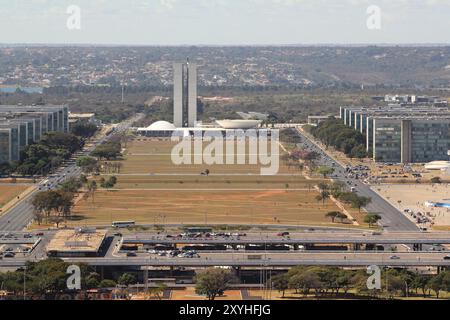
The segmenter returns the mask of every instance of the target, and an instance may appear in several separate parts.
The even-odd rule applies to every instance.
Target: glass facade
[[[411,145],[412,155],[412,162],[424,162],[422,163],[441,160],[449,160],[448,152],[450,149],[450,121],[412,121]]]
[[[8,129],[1,129],[0,127],[0,163],[6,162],[10,161],[10,130]]]
[[[375,119],[374,122],[374,131],[373,154],[375,161],[384,162],[400,162],[401,158],[401,123],[399,120]]]

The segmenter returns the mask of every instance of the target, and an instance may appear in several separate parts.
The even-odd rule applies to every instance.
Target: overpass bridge
[[[450,259],[445,258],[448,253],[440,252],[410,252],[406,253],[354,252],[330,252],[272,253],[266,252],[262,254],[251,254],[245,253],[237,254],[223,253],[212,253],[201,255],[201,258],[180,258],[158,257],[110,257],[88,258],[64,258],[63,260],[69,263],[82,263],[96,267],[134,267],[138,268],[147,267],[167,267],[174,268],[183,267],[202,268],[222,266],[223,267],[255,267],[262,268],[291,267],[303,265],[308,266],[364,267],[371,265],[395,267],[450,267]],[[0,261],[0,267],[11,268],[19,268],[25,266],[26,260],[14,259],[4,259]]]
[[[407,233],[403,232],[375,233],[352,233],[344,232],[340,233],[334,232],[306,232],[292,234],[287,237],[282,237],[273,235],[259,234],[250,234],[246,236],[197,238],[177,237],[158,236],[146,234],[127,235],[123,237],[122,244],[127,245],[133,245],[137,244],[146,245],[178,245],[182,244],[227,245],[245,245],[249,244],[260,245],[284,245],[327,244],[366,244],[391,245],[400,244],[423,245],[450,244],[450,232],[435,232],[431,233],[421,232],[411,232]]]

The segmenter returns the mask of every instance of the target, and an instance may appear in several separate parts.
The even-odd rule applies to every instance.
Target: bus
[[[134,227],[136,225],[135,221],[116,221],[112,223],[112,227],[115,228],[125,228]]]

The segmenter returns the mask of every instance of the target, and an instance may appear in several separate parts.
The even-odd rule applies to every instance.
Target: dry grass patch
[[[19,195],[27,189],[28,189],[28,186],[17,185],[11,184],[0,184],[0,208],[13,199]]]

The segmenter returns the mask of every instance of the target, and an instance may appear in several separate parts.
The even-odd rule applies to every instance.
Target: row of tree
[[[49,132],[51,133],[46,133],[38,143],[33,143],[27,146],[22,150],[20,159],[22,161],[9,163],[5,162],[0,165],[0,175],[9,175],[15,172],[20,175],[28,176],[35,175],[43,175],[48,173],[54,168],[60,166],[63,161],[69,159],[72,154],[73,153],[81,149],[84,143],[82,139],[72,134],[57,132]]]
[[[386,297],[390,298],[402,296],[422,295],[424,297],[429,297],[433,293],[438,299],[442,292],[450,292],[450,271],[445,271],[435,275],[422,274],[404,269],[388,269],[382,272],[381,281],[382,287],[378,290],[370,290],[367,285],[367,281],[369,276],[365,270],[352,270],[330,267],[302,267],[293,268],[286,273],[277,275],[271,278],[271,286],[280,292],[284,298],[286,290],[292,290],[296,294],[300,294],[306,297],[313,295],[318,298],[325,297],[337,296],[341,294],[345,296],[356,295],[375,297]]]
[[[367,284],[369,276],[366,270],[362,269],[351,270],[334,267],[300,266],[291,269],[287,272],[272,276],[265,284],[265,288],[271,288],[280,292],[283,298],[289,289],[295,295],[306,298],[330,298],[334,297],[347,298],[363,297],[374,298],[389,298],[419,296],[440,298],[444,292],[450,292],[450,271],[443,271],[435,275],[416,272],[405,269],[393,269],[389,268],[382,271],[380,285],[381,289],[369,289]],[[27,262],[26,267],[13,272],[0,273],[0,287],[18,296],[23,294],[44,296],[49,299],[60,293],[68,292],[67,285],[67,270],[69,264],[60,259],[52,258],[37,262]],[[239,281],[232,271],[219,268],[210,268],[197,273],[195,279],[197,294],[205,295],[209,300],[213,300],[222,295],[229,289],[230,285]],[[125,287],[138,283],[135,275],[130,273],[124,273],[115,279],[104,279],[87,265],[79,264],[81,271],[81,286],[82,290],[101,288],[113,288],[118,284]],[[158,298],[165,288],[155,288]]]
[[[121,155],[122,148],[121,141],[119,140],[112,140],[102,144],[95,148],[95,150],[90,155],[99,159],[114,160],[118,159]]]
[[[86,191],[84,194],[85,199],[91,197],[93,202],[95,193],[98,188],[98,183],[94,180],[88,180],[83,174],[78,178],[71,178],[60,184],[57,190],[53,190],[43,191],[36,194],[33,199],[32,202],[34,209],[34,216],[39,225],[45,219],[46,223],[52,222],[59,226],[59,224],[70,217],[75,203],[74,199],[79,190],[84,187]],[[117,179],[114,175],[107,179],[101,178],[99,182],[101,187],[107,189],[114,187],[117,183]]]
[[[67,263],[60,259],[54,258],[50,258],[37,262],[27,262],[25,268],[12,272],[0,273],[0,288],[8,291],[18,296],[25,294],[28,296],[39,295],[51,299],[57,294],[67,292],[67,269],[71,264]],[[101,279],[101,276],[88,266],[84,264],[79,264],[81,272],[81,288],[85,290],[101,288],[113,288],[118,284],[123,286],[127,286],[137,282],[136,278],[133,274],[125,273],[115,280],[111,279]]]
[[[341,151],[351,158],[357,158],[361,159],[368,156],[365,146],[365,138],[362,133],[352,128],[345,125],[341,120],[331,117],[316,127],[309,127],[309,130],[312,135],[324,143],[327,147],[332,146]]]

